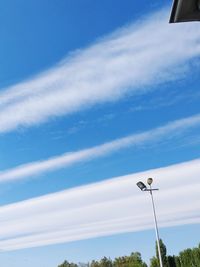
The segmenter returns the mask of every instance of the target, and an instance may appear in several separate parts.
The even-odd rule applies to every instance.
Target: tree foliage
[[[167,255],[167,250],[165,245],[161,239],[160,242],[161,255],[163,263],[163,267],[200,267],[200,244],[198,247],[191,249],[187,249],[180,252],[178,256],[174,256]],[[160,267],[159,262],[158,256],[158,252],[157,243],[156,246],[156,257],[151,258],[150,267]]]
[[[155,257],[153,257],[150,261],[150,267],[159,267],[159,263],[157,258]]]
[[[165,245],[162,240],[163,239],[159,239],[160,249],[162,261],[163,263],[163,267],[168,267],[167,256],[167,250]],[[159,262],[158,246],[156,241],[156,252],[157,262]],[[158,265],[159,267],[159,264]]]
[[[78,265],[73,263],[69,263],[68,261],[65,261],[60,265],[57,267],[78,267]]]
[[[60,265],[57,267],[147,267],[146,263],[142,260],[141,254],[138,252],[133,252],[128,256],[118,257],[113,260],[109,258],[105,257],[98,261],[94,260],[89,263],[70,263],[67,261],[65,261]],[[163,262],[163,267],[200,267],[200,245],[197,247],[190,249],[186,249],[180,252],[177,256],[172,255],[167,255],[167,250],[165,245],[162,240],[160,240],[160,244],[161,254]],[[158,256],[158,249],[156,244],[156,256],[153,257],[150,261],[150,267],[160,267]]]

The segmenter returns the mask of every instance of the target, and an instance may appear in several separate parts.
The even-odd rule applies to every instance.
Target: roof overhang
[[[174,0],[173,4],[170,18],[169,22],[172,23],[183,22],[196,21],[200,21],[200,0]]]

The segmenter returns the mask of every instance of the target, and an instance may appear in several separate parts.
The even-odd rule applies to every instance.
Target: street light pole
[[[156,238],[157,242],[158,254],[159,259],[160,267],[163,267],[162,257],[161,254],[160,243],[158,227],[156,214],[154,200],[153,195],[153,191],[157,191],[159,189],[155,189],[151,187],[151,185],[153,181],[153,179],[148,177],[147,182],[149,186],[149,188],[147,188],[147,186],[142,182],[138,182],[137,185],[141,190],[142,191],[146,191],[150,193],[151,197],[153,212],[155,228]]]
[[[149,191],[151,196],[152,204],[154,219],[155,226],[155,230],[157,242],[158,253],[160,265],[160,267],[163,267],[161,252],[160,245],[160,241],[158,227],[156,215],[155,206],[153,196],[151,185],[150,186],[150,191]]]

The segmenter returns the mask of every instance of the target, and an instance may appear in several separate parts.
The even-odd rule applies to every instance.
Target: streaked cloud
[[[166,167],[133,174],[79,187],[8,205],[0,208],[0,221],[1,225],[0,232],[0,249],[5,250],[12,250],[61,243],[90,238],[134,231],[140,231],[153,228],[153,221],[150,198],[148,193],[143,193],[135,186],[138,180],[146,180],[147,177],[154,177],[154,186],[159,187],[160,191],[154,193],[157,211],[159,227],[167,227],[177,225],[200,223],[200,200],[199,196],[200,186],[199,178],[200,166],[200,159],[191,161]]]
[[[17,180],[22,179],[26,179],[32,176],[62,168],[65,168],[79,162],[89,161],[96,158],[104,156],[119,150],[124,149],[131,146],[136,146],[144,145],[148,143],[156,143],[163,139],[167,139],[170,135],[170,139],[172,139],[178,135],[183,135],[186,130],[189,130],[200,125],[200,114],[182,119],[171,122],[163,126],[144,132],[127,136],[127,137],[117,139],[113,141],[105,143],[101,145],[86,149],[64,154],[41,161],[31,162],[26,164],[20,165],[12,169],[5,170],[0,172],[0,182],[5,182]]]
[[[172,25],[168,24],[168,10],[161,11],[141,20],[118,31],[104,39],[98,41],[88,48],[76,52],[65,59],[55,67],[28,80],[8,88],[4,88],[0,96],[0,132],[6,132],[14,130],[20,127],[27,127],[48,121],[50,118],[73,113],[90,107],[99,103],[104,103],[108,101],[115,101],[129,94],[145,93],[151,87],[167,81],[179,79],[183,75],[193,69],[191,66],[191,60],[197,58],[200,53],[199,37],[200,33],[200,29],[198,24],[190,24]]]

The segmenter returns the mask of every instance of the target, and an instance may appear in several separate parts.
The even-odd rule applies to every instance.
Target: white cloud
[[[66,153],[59,156],[50,158],[42,161],[31,162],[27,164],[21,165],[14,168],[3,171],[0,172],[0,182],[5,182],[17,180],[22,179],[26,179],[32,176],[62,168],[65,168],[79,162],[89,161],[95,158],[101,157],[114,152],[118,150],[133,146],[145,145],[149,142],[154,143],[159,142],[159,140],[170,138],[171,140],[175,136],[184,134],[185,130],[190,130],[194,127],[200,125],[200,115],[198,114],[193,116],[171,122],[163,126],[144,132],[137,134],[130,135],[126,137],[114,140],[115,141],[108,142],[101,145],[86,149],[77,151],[76,152]]]
[[[40,74],[38,76],[9,88],[5,88],[0,95],[0,132],[5,132],[10,131],[22,126],[29,126],[44,122],[53,117],[72,113],[91,106],[98,103],[117,100],[127,94],[144,93],[152,85],[158,84],[169,80],[179,78],[188,67],[190,70],[190,60],[199,56],[200,52],[199,40],[200,30],[199,25],[194,23],[190,24],[172,25],[168,25],[168,16],[169,10],[165,11],[161,11],[122,29],[104,39],[99,41],[90,47],[75,53],[50,70]]]
[[[0,208],[0,221],[1,225],[0,232],[0,248],[3,250],[12,250],[54,244],[127,232],[139,231],[153,228],[153,220],[151,206],[150,196],[146,193],[141,192],[135,185],[138,180],[144,180],[148,177],[154,177],[154,183],[160,190],[154,194],[157,211],[159,226],[164,227],[187,224],[200,223],[200,200],[199,196],[200,184],[199,180],[200,164],[200,159],[192,161],[152,170],[116,178],[51,194],[17,203],[14,203]]]

